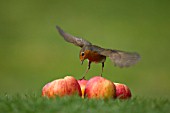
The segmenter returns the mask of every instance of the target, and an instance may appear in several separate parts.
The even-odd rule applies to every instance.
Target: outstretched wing
[[[82,47],[85,45],[91,45],[91,43],[81,38],[78,38],[69,34],[65,32],[58,26],[56,26],[57,29],[61,36],[63,36],[64,39],[68,42],[72,43],[77,46]]]
[[[135,53],[128,52],[118,51],[114,53],[113,51],[111,55],[109,55],[109,57],[111,60],[115,65],[115,66],[124,67],[128,67],[133,65],[137,63],[140,59],[140,55],[139,54],[134,52]]]
[[[99,54],[109,57],[111,60],[115,65],[115,66],[122,67],[127,67],[131,66],[135,64],[140,60],[140,56],[139,54],[134,52],[135,53],[130,52],[126,52],[117,50],[106,49],[98,47],[96,48],[98,49],[96,49]]]

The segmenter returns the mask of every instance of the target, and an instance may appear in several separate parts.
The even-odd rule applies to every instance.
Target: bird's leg
[[[92,61],[88,61],[88,67],[83,75],[82,79],[85,79],[85,76],[88,72],[90,68],[91,62]]]
[[[101,78],[102,76],[104,66],[104,62],[102,62],[102,67]]]

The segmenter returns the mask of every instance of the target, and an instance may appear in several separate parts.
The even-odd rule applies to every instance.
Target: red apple
[[[114,98],[116,94],[115,90],[116,92],[115,86],[111,81],[104,78],[100,76],[96,76],[92,78],[87,82],[85,89],[85,97],[91,98],[102,99]]]
[[[87,85],[88,80],[82,79],[78,80],[77,80],[81,88],[82,96],[82,98],[84,98],[84,94],[86,83]]]
[[[82,95],[81,92],[80,86],[75,78],[71,76],[67,76],[63,79],[58,79],[51,82],[45,85],[42,90],[42,94],[43,96],[52,97],[58,96],[61,97],[66,95],[70,95],[79,94],[80,97]]]
[[[48,83],[44,86],[42,90],[42,94],[43,96],[47,95],[49,91],[49,87],[51,83],[50,81],[49,83]]]
[[[116,87],[116,98],[123,99],[127,99],[131,97],[131,92],[129,88],[124,84],[118,83],[114,83]]]

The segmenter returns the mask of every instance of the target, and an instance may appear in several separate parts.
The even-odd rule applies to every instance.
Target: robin
[[[79,57],[82,65],[85,59],[88,59],[88,67],[82,79],[84,79],[87,72],[89,71],[91,63],[93,62],[96,63],[102,63],[102,69],[101,76],[102,76],[104,65],[104,63],[106,59],[106,57],[109,57],[115,66],[122,67],[128,67],[133,65],[137,63],[140,59],[140,55],[138,53],[134,52],[126,52],[118,50],[108,49],[102,48],[98,46],[94,45],[90,42],[84,39],[73,36],[72,35],[65,32],[58,26],[56,26],[57,29],[59,33],[64,39],[66,41],[72,43],[77,46],[81,47],[80,54],[79,52]]]

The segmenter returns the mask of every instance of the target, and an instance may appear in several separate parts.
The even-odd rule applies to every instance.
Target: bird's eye
[[[82,52],[81,55],[84,56],[84,52]]]

